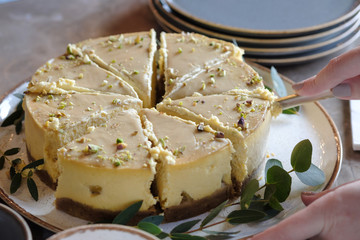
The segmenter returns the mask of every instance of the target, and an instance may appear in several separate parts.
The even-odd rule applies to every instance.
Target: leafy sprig
[[[2,122],[1,127],[7,127],[5,126],[15,125],[15,130],[17,134],[21,134],[20,133],[22,129],[22,123],[24,119],[24,111],[22,107],[23,100],[24,96],[23,94],[17,94],[17,93],[13,95],[20,99],[20,102],[17,104],[16,109],[12,114],[11,114]]]
[[[32,162],[26,165],[25,166],[23,162],[20,158],[16,158],[11,161],[9,157],[17,154],[20,152],[20,148],[11,148],[2,153],[2,155],[0,158],[0,170],[2,170],[4,166],[5,160],[9,162],[11,166],[9,170],[9,175],[11,180],[10,189],[10,193],[13,194],[20,188],[23,178],[26,178],[28,190],[34,200],[37,201],[38,199],[38,191],[37,186],[35,182],[32,177],[34,173],[38,167],[44,164],[44,160],[42,159]]]
[[[316,186],[325,182],[325,175],[322,170],[311,163],[312,153],[312,144],[307,138],[297,144],[292,151],[290,161],[292,168],[288,171],[284,169],[281,161],[274,159],[270,159],[266,162],[265,171],[265,184],[260,186],[258,179],[251,179],[244,187],[239,201],[232,203],[225,201],[211,211],[203,220],[197,219],[185,222],[175,227],[168,233],[164,232],[159,226],[162,222],[164,217],[160,215],[147,217],[139,222],[136,227],[152,234],[161,239],[168,237],[174,240],[186,240],[225,239],[232,237],[240,232],[224,232],[207,230],[210,227],[227,222],[233,225],[267,220],[275,216],[280,212],[284,210],[281,204],[287,199],[291,191],[292,178],[290,174],[294,171],[302,183],[312,186]],[[114,219],[113,223],[118,224],[127,224],[134,217],[141,207],[142,201],[135,203],[123,211]],[[214,223],[211,223],[225,207],[238,205],[240,209],[230,212],[225,219]],[[201,231],[207,235],[205,237],[194,235],[192,233]],[[263,189],[263,197],[258,193]],[[193,228],[200,223],[199,227],[195,229]]]

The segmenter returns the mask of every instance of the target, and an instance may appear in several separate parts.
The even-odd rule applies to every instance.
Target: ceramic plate
[[[349,29],[358,20],[360,16],[360,12],[355,15],[351,18],[338,26],[322,32],[299,37],[279,38],[262,38],[240,37],[236,35],[227,34],[211,30],[191,23],[182,18],[172,11],[170,7],[166,4],[165,0],[149,0],[149,4],[152,11],[157,13],[161,15],[164,19],[170,22],[177,26],[184,31],[191,31],[200,33],[208,36],[225,40],[230,41],[236,41],[239,46],[246,47],[262,47],[266,48],[285,47],[296,47],[294,46],[313,44],[320,43],[332,39],[342,33]]]
[[[31,231],[28,225],[22,216],[12,209],[4,204],[0,204],[0,227],[1,239],[4,240],[21,240],[19,239],[28,240],[32,240],[32,236]]]
[[[300,54],[313,53],[316,51],[319,52],[333,48],[346,41],[357,32],[360,24],[359,12],[352,20],[356,20],[350,25],[351,26],[338,34],[334,34],[319,41],[313,41],[308,44],[289,47],[249,47],[249,44],[242,45],[238,43],[239,46],[245,50],[245,57],[256,58],[268,57],[275,58],[294,57],[296,54],[298,58]],[[189,31],[193,31],[198,32],[203,34],[205,33],[201,31],[196,31],[199,29],[185,28],[180,28],[173,23],[169,21],[158,12],[154,4],[150,1],[150,7],[154,15],[162,27],[165,25],[166,29],[170,29],[175,32]],[[223,39],[230,41],[238,41],[234,38],[232,39]],[[204,34],[212,37],[219,37],[206,34]]]
[[[103,239],[110,240],[119,240],[123,239],[140,240],[159,240],[155,236],[151,234],[136,228],[121,225],[113,224],[90,224],[88,225],[78,226],[58,233],[47,239],[48,240],[99,240]]]
[[[283,205],[285,210],[276,217],[264,222],[253,224],[245,224],[237,226],[233,226],[228,224],[221,224],[213,227],[213,230],[230,231],[241,231],[235,238],[247,236],[262,231],[301,209],[303,206],[299,196],[302,191],[319,191],[329,188],[335,180],[339,172],[342,159],[342,147],[338,132],[332,120],[319,103],[308,103],[302,107],[299,115],[288,115],[282,114],[277,118],[272,121],[270,134],[267,149],[268,157],[272,158],[276,158],[282,161],[285,169],[290,169],[290,165],[289,160],[292,149],[298,142],[304,139],[309,139],[313,145],[313,163],[323,170],[326,176],[326,182],[320,186],[316,187],[310,187],[303,185],[295,176],[292,185],[292,191],[290,197]],[[52,231],[56,232],[78,226],[88,224],[87,221],[71,216],[54,208],[54,191],[49,188],[39,180],[37,176],[33,177],[38,186],[39,194],[39,199],[37,202],[32,199],[24,183],[15,194],[9,194],[10,182],[7,173],[10,166],[7,161],[3,170],[0,170],[0,197],[20,213],[37,224]],[[27,161],[24,131],[19,135],[15,135],[14,126],[8,126],[10,127],[0,128],[0,148],[2,151],[15,147],[21,147],[21,152],[15,156]],[[2,122],[15,108],[19,100],[13,93],[22,93],[26,88],[27,84],[26,82],[4,97],[0,104],[0,122]],[[268,84],[271,88],[269,69],[252,64],[255,68]],[[168,231],[181,222],[161,224],[163,230]],[[231,210],[227,207],[219,216],[215,221],[220,221]],[[289,79],[283,78],[290,94],[291,84]],[[203,214],[192,219],[204,218],[207,214]]]
[[[345,48],[355,41],[360,35],[359,26],[351,33],[351,34],[344,38],[340,42],[336,42],[320,48],[300,54],[290,54],[287,56],[277,56],[273,57],[268,55],[269,56],[260,56],[248,55],[245,47],[245,58],[250,61],[270,66],[272,65],[277,66],[283,66],[287,65],[303,63],[307,62],[324,57],[337,52]],[[181,32],[184,30],[175,26],[166,20],[157,12],[152,4],[150,4],[150,8],[152,8],[155,17],[161,27],[167,32]],[[356,20],[359,21],[359,19]]]
[[[345,0],[341,1],[335,0],[304,0],[300,1],[278,0],[269,1],[265,0],[226,0],[222,1],[212,0],[205,1],[197,0],[190,1],[182,0],[166,0],[171,9],[190,21],[221,32],[231,33],[264,37],[271,37],[280,36],[284,37],[309,34],[318,31],[324,31],[354,16],[360,9],[359,1],[355,0]]]

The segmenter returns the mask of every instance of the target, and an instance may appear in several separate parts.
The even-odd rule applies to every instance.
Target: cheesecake
[[[156,191],[159,197],[161,207],[164,212],[166,221],[173,221],[197,215],[203,212],[207,209],[215,207],[230,197],[232,188],[230,163],[233,150],[231,142],[227,139],[223,138],[217,138],[214,131],[208,126],[199,126],[191,121],[187,121],[177,117],[169,116],[154,109],[143,109],[140,112],[148,136],[154,146],[151,150],[152,155],[158,163],[157,167],[156,182]]]
[[[146,32],[140,32],[115,35],[82,41],[76,44],[71,44],[67,47],[74,55],[87,56],[101,67],[112,72],[126,81],[134,88],[142,101],[143,101],[144,107],[150,107],[155,104],[156,94],[156,90],[155,86],[156,82],[156,68],[155,53],[157,49],[156,42],[156,34],[153,29]]]
[[[156,163],[149,153],[151,145],[144,133],[139,115],[135,109],[129,109],[115,114],[106,124],[98,126],[90,132],[70,142],[58,150],[58,158],[60,173],[57,189],[55,193],[57,208],[76,216],[94,221],[99,221],[113,218],[121,211],[138,201],[143,201],[139,214],[143,216],[156,213],[154,206],[157,202],[150,190],[155,174]]]
[[[45,95],[33,93],[26,93],[24,97],[23,106],[25,114],[25,133],[27,149],[32,159],[36,160],[40,159],[44,159],[44,166],[43,170],[46,174],[47,183],[51,186],[56,186],[57,179],[59,175],[57,160],[57,150],[67,143],[85,134],[90,131],[95,127],[104,124],[118,112],[127,109],[139,109],[143,106],[140,99],[124,95],[115,94],[93,93],[78,93],[58,95]]]
[[[110,72],[100,67],[95,63],[91,61],[87,55],[84,56],[74,55],[69,48],[66,54],[50,60],[36,71],[31,80],[28,86],[28,92],[47,94],[64,94],[74,92],[109,92],[136,97],[138,96],[134,89],[124,80]]]
[[[167,33],[161,33],[160,37],[161,45],[159,52],[159,61],[160,75],[163,79],[165,86],[165,90],[164,99],[179,85],[186,84],[187,79],[192,78],[200,73],[216,66],[224,62],[230,57],[236,58],[242,60],[243,50],[228,42],[216,39],[206,37],[202,35],[194,33],[171,34]]]
[[[180,220],[206,212],[228,199],[232,199],[240,194],[243,183],[262,169],[271,118],[274,95],[265,89],[261,76],[243,61],[243,50],[231,43],[193,33],[161,33],[159,47],[156,43],[156,34],[154,30],[144,32],[126,33],[86,40],[68,45],[65,54],[50,60],[38,69],[32,77],[24,97],[23,106],[25,113],[25,137],[30,160],[44,159],[44,166],[40,173],[41,179],[55,190],[56,208],[69,214],[92,221],[109,220],[135,202],[143,201],[138,217],[162,213],[168,222]]]
[[[264,87],[262,79],[257,72],[252,69],[249,65],[240,59],[232,56],[220,63],[211,67],[204,68],[192,75],[182,82],[173,81],[170,90],[166,93],[165,98],[178,99],[193,95],[193,94],[197,93],[204,95],[220,94],[234,89],[241,89],[254,90],[260,87]]]
[[[251,176],[256,169],[261,165],[265,156],[266,144],[270,125],[271,115],[270,107],[273,100],[273,95],[267,90],[260,88],[254,91],[242,90],[233,90],[222,94],[206,95],[197,95],[175,100],[168,98],[157,105],[157,109],[162,112],[196,122],[198,125],[202,123],[211,126],[220,135],[231,140],[235,150],[234,156],[231,164],[234,183],[235,191],[239,192],[244,181]]]

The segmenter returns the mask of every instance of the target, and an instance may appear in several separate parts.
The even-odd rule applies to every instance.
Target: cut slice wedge
[[[172,91],[174,87],[182,84],[186,84],[186,80],[198,74],[202,71],[207,70],[223,62],[228,58],[232,56],[241,60],[242,58],[243,50],[228,42],[222,41],[217,39],[209,38],[205,36],[193,33],[184,33],[180,34],[172,33],[166,33],[162,32],[160,36],[161,44],[159,61],[160,73],[164,80],[165,86],[165,92],[164,99]]]
[[[67,143],[85,134],[96,126],[104,124],[118,112],[131,108],[138,109],[142,108],[142,103],[140,99],[118,94],[82,93],[59,95],[43,95],[28,93],[24,97],[23,107],[25,112],[25,135],[27,139],[33,139],[30,141],[26,141],[29,154],[35,160],[43,158],[45,162],[44,169],[47,173],[48,177],[46,182],[53,187],[56,185],[56,181],[59,174],[57,164],[57,149],[63,146]]]
[[[156,74],[154,74],[156,67],[156,63],[154,59],[155,53],[157,49],[156,44],[156,34],[154,30],[151,30],[147,32],[142,32],[122,34],[86,40],[74,45],[69,45],[69,50],[75,54],[88,55],[92,61],[96,63],[101,67],[106,69],[112,72],[126,81],[133,87],[138,94],[140,98],[144,103],[144,107],[149,107],[154,106],[156,98],[155,83],[156,85]]]
[[[150,188],[155,175],[156,164],[149,153],[150,143],[144,134],[141,122],[136,110],[132,109],[115,114],[104,126],[96,127],[93,131],[69,143],[58,151],[59,166],[61,174],[59,178],[58,185],[55,195],[57,208],[76,216],[94,221],[97,220],[113,219],[118,213],[138,201],[143,200],[139,215],[143,216],[148,214],[155,213],[155,206],[156,201],[151,193]]]
[[[239,192],[242,182],[250,176],[259,166],[263,161],[265,155],[267,138],[271,119],[270,104],[272,100],[272,94],[266,90],[259,89],[254,91],[236,90],[230,91],[224,94],[212,95],[203,96],[199,95],[176,100],[166,99],[161,103],[156,106],[159,111],[193,121],[199,124],[202,123],[209,125],[221,135],[231,140],[235,150],[235,155],[232,161],[232,175],[235,185],[235,190]]]
[[[188,121],[161,113],[153,109],[143,109],[140,112],[149,139],[153,142],[154,146],[151,151],[155,159],[159,162],[157,166],[156,187],[159,197],[161,206],[164,211],[166,221],[173,221],[197,215],[215,207],[230,197],[232,188],[230,163],[233,150],[231,142],[227,139],[223,138],[216,138],[212,129],[208,125],[200,129],[194,122]]]
[[[50,60],[46,64],[39,68],[33,76],[29,84],[28,89],[29,92],[45,94],[63,94],[75,92],[92,92],[96,91],[101,92],[111,92],[134,97],[139,97],[135,91],[129,84],[119,77],[108,71],[100,67],[89,59],[87,56],[83,57],[69,53]]]

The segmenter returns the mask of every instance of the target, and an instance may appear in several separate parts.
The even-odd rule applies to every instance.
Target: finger
[[[318,193],[310,192],[302,192],[301,194],[301,198],[304,204],[307,206],[309,205],[316,200],[325,195],[329,192],[335,190],[333,189],[329,189]]]
[[[290,239],[295,240],[301,240],[310,238],[319,234],[324,226],[324,220],[321,213],[321,207],[313,205],[311,205],[303,209],[286,219],[277,224],[265,231],[252,237],[251,240],[286,240]]]
[[[360,75],[357,76],[346,80],[332,89],[332,91],[335,97],[346,100],[353,99],[360,99]]]
[[[312,95],[320,93],[326,90],[331,89],[345,80],[353,78],[356,76],[360,75],[360,47],[358,47],[337,57],[331,60],[328,65],[323,68],[317,75],[297,84],[294,85],[294,88],[299,95]]]
[[[329,193],[330,192],[337,190],[339,188],[343,187],[347,185],[353,184],[357,184],[357,186],[360,182],[359,180],[355,180],[341,185],[334,188],[328,189],[317,193],[311,192],[302,192],[301,194],[301,198],[304,204],[307,206],[314,202],[316,200]]]

